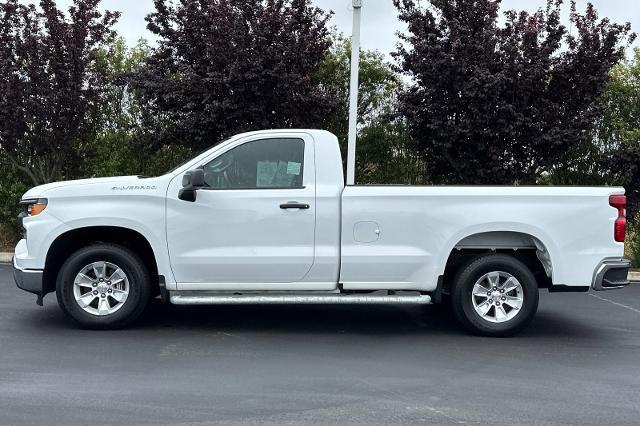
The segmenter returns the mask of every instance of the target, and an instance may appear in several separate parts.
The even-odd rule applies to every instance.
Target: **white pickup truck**
[[[30,189],[22,198],[24,238],[15,246],[14,279],[20,288],[36,294],[40,305],[45,294],[55,291],[61,309],[86,328],[121,328],[137,318],[154,295],[172,304],[339,303],[450,303],[459,321],[474,333],[493,336],[512,335],[529,323],[537,309],[539,288],[552,292],[602,290],[626,286],[629,261],[623,258],[626,201],[623,188],[602,187],[380,186],[345,186],[337,137],[322,130],[271,130],[241,134],[227,140],[160,177],[134,176],[90,179],[47,184]]]

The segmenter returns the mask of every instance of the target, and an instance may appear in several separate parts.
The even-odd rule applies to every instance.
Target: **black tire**
[[[491,254],[476,258],[460,268],[454,280],[451,298],[452,306],[456,317],[463,326],[476,335],[496,337],[504,337],[511,336],[519,332],[529,324],[537,311],[539,296],[537,283],[530,269],[524,264],[514,257],[502,254]],[[476,282],[486,274],[497,271],[501,271],[511,275],[517,279],[522,288],[523,299],[521,308],[516,313],[514,317],[502,322],[493,322],[482,317],[474,308],[472,298],[472,292]],[[488,311],[497,314],[495,305]],[[483,298],[475,299],[481,302]]]
[[[62,266],[58,274],[56,285],[57,300],[62,310],[82,326],[91,329],[115,329],[124,327],[135,321],[144,310],[150,299],[150,279],[148,270],[138,256],[133,252],[123,247],[112,244],[101,243],[85,247],[72,254]],[[118,266],[126,275],[129,285],[128,295],[118,310],[112,313],[100,316],[84,311],[76,301],[74,294],[74,280],[77,274],[87,265],[101,261],[108,262]]]

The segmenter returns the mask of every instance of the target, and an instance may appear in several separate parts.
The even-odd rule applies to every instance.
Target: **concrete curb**
[[[11,252],[0,252],[0,263],[10,263],[12,262],[12,258],[14,254]],[[632,281],[640,283],[640,271],[630,271],[629,274],[629,280]]]

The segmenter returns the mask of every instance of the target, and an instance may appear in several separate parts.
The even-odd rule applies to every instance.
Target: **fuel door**
[[[380,228],[377,222],[371,221],[363,221],[355,223],[353,233],[355,242],[366,243],[370,243],[374,242],[378,240],[380,235]]]

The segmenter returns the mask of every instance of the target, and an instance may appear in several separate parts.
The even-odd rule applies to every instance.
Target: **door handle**
[[[309,204],[300,203],[293,201],[291,201],[286,203],[280,204],[280,208],[283,209],[309,209]]]

